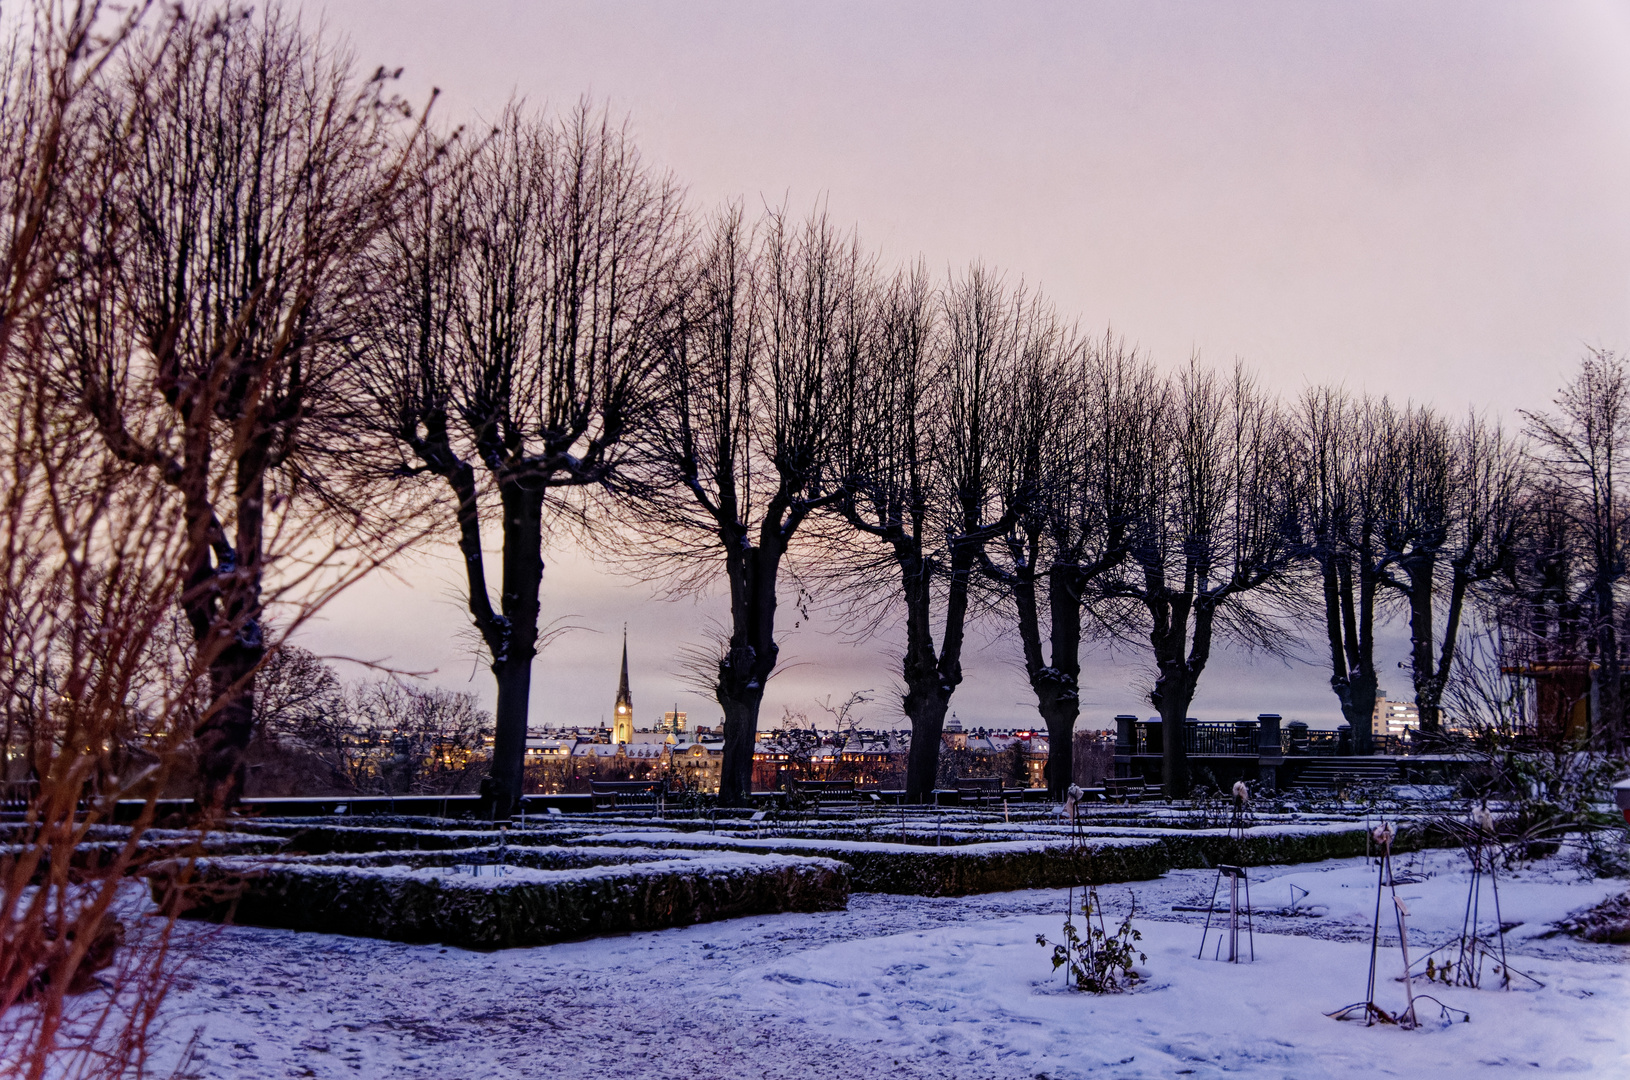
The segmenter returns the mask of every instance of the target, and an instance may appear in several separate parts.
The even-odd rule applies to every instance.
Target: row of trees
[[[172,493],[182,534],[180,599],[207,694],[191,728],[207,803],[224,807],[240,792],[274,591],[367,567],[433,526],[455,535],[467,572],[466,604],[498,686],[491,799],[501,813],[518,800],[546,540],[573,534],[652,577],[727,582],[730,618],[711,675],[725,719],[724,803],[745,798],[764,685],[777,666],[776,614],[788,577],[842,599],[862,626],[903,625],[902,710],[913,728],[908,794],[928,793],[971,618],[1002,617],[1014,629],[1053,749],[1049,785],[1069,784],[1084,638],[1100,634],[1143,643],[1155,675],[1149,699],[1169,725],[1184,719],[1218,640],[1283,648],[1304,618],[1327,632],[1335,692],[1363,747],[1376,692],[1375,625],[1394,609],[1407,615],[1423,730],[1435,731],[1464,624],[1493,605],[1527,604],[1521,624],[1550,651],[1618,664],[1622,525],[1611,462],[1624,431],[1619,360],[1593,353],[1554,415],[1531,415],[1525,440],[1476,415],[1454,422],[1428,408],[1316,389],[1287,404],[1266,393],[1242,367],[1216,371],[1195,359],[1168,375],[1115,335],[1087,336],[1034,290],[979,263],[938,278],[920,265],[887,267],[823,213],[693,211],[675,179],[643,161],[627,132],[585,105],[553,117],[508,108],[488,130],[435,130],[388,93],[389,73],[356,79],[347,58],[277,12],[197,14],[137,35],[88,81],[58,118],[71,148],[48,161],[58,254],[40,292],[25,365],[7,376],[49,390],[49,423],[79,425],[111,461]],[[1167,790],[1187,790],[1183,744],[1165,739]],[[1615,690],[1600,715],[1619,732]]]
[[[823,213],[695,211],[675,179],[643,161],[626,130],[585,105],[556,117],[509,108],[484,130],[440,126],[392,92],[394,72],[357,72],[351,56],[282,11],[41,1],[16,21],[0,66],[0,678],[7,759],[20,740],[34,781],[30,841],[1,862],[0,1014],[26,996],[43,1001],[24,1032],[0,1029],[0,1050],[31,1046],[30,1075],[45,1075],[76,982],[177,762],[194,761],[205,816],[234,803],[282,642],[342,587],[437,530],[455,537],[466,567],[468,612],[497,683],[491,809],[507,813],[520,797],[530,671],[546,625],[539,599],[546,540],[573,536],[653,578],[727,585],[729,616],[710,674],[725,717],[724,804],[747,797],[760,704],[778,660],[777,606],[789,583],[843,598],[861,627],[904,626],[901,710],[912,724],[908,795],[928,794],[971,618],[1005,618],[1016,632],[1053,750],[1051,788],[1069,783],[1084,637],[1140,642],[1156,672],[1150,699],[1169,724],[1183,720],[1217,640],[1280,648],[1305,624],[1326,628],[1336,693],[1362,741],[1375,691],[1375,625],[1404,612],[1423,727],[1434,730],[1469,619],[1505,626],[1521,664],[1590,673],[1600,734],[1623,742],[1624,501],[1617,499],[1630,393],[1619,358],[1593,352],[1549,413],[1526,415],[1521,438],[1485,420],[1325,390],[1278,402],[1244,372],[1189,363],[1167,375],[1115,336],[1087,337],[1034,290],[979,263],[940,278],[919,265],[888,267]],[[73,849],[107,803],[80,810],[85,793],[146,800],[144,814],[97,879],[72,878]],[[139,1013],[87,1030],[118,1033],[109,1071],[134,1057],[163,983],[163,934],[120,977]],[[1181,740],[1165,739],[1167,791],[1187,789]]]

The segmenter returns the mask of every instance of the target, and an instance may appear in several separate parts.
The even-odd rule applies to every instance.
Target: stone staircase
[[[1352,783],[1368,785],[1398,783],[1400,779],[1396,763],[1387,757],[1320,757],[1314,759],[1305,767],[1291,787],[1299,790],[1323,792],[1333,792]]]

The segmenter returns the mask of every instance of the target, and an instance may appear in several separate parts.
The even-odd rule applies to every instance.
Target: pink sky
[[[1197,350],[1216,363],[1242,358],[1285,395],[1317,381],[1513,417],[1516,409],[1545,406],[1586,345],[1630,348],[1630,10],[1616,3],[1113,4],[448,3],[333,1],[306,6],[352,40],[362,64],[404,65],[410,94],[441,87],[444,117],[489,116],[513,94],[546,108],[590,97],[628,115],[648,158],[675,171],[700,208],[734,198],[807,207],[819,198],[887,257],[953,268],[977,257],[1036,284],[1089,327],[1110,324],[1170,366]],[[544,607],[601,632],[568,634],[538,660],[532,722],[597,722],[615,696],[620,625],[629,622],[633,696],[642,726],[675,702],[706,723],[718,709],[677,679],[677,645],[699,639],[718,602],[654,603],[650,589],[600,572],[589,553],[559,549],[549,554]],[[385,659],[490,699],[490,676],[468,653],[453,563],[430,551],[343,597],[305,640],[319,650]],[[782,655],[802,663],[774,681],[761,721],[861,688],[878,690],[874,719],[892,719],[891,643],[845,644],[820,615],[789,636]],[[1194,715],[1215,720],[1270,710],[1330,724],[1339,714],[1316,650],[1306,663],[1224,656],[1203,679]],[[954,706],[966,725],[1031,723],[1034,707],[1012,649],[994,625],[978,632]],[[1118,711],[1148,712],[1145,677],[1131,653],[1119,661],[1088,660],[1082,722],[1095,727]],[[1403,658],[1406,635],[1394,634],[1381,667]],[[1386,684],[1406,697],[1406,672]]]

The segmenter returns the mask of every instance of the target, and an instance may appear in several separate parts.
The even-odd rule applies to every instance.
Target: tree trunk
[[[531,659],[524,662],[508,662],[492,665],[497,688],[491,782],[485,792],[491,800],[489,815],[492,820],[507,818],[517,811],[523,791],[523,771],[530,688]]]
[[[1045,664],[1041,649],[1038,614],[1033,578],[1023,574],[1014,581],[1014,593],[1027,671],[1039,712],[1049,736],[1049,754],[1046,775],[1050,799],[1061,802],[1073,780],[1073,731],[1079,712],[1080,584],[1070,570],[1056,567],[1049,572],[1050,634],[1052,664]]]
[[[1439,706],[1442,690],[1441,679],[1436,668],[1434,614],[1432,601],[1435,570],[1435,559],[1417,558],[1405,565],[1404,569],[1410,580],[1409,594],[1412,678],[1420,724],[1420,733],[1429,741],[1437,738],[1441,731]]]
[[[1378,683],[1373,663],[1373,582],[1364,581],[1364,570],[1360,570],[1361,595],[1355,603],[1353,574],[1349,562],[1326,558],[1322,568],[1328,637],[1332,662],[1331,685],[1337,697],[1345,720],[1352,730],[1354,754],[1369,755],[1374,752],[1373,719]]]
[[[198,806],[207,815],[218,815],[236,806],[242,795],[246,775],[243,757],[254,734],[254,701],[253,674],[265,653],[262,647],[235,641],[211,660],[208,671],[213,710],[193,734],[198,756],[199,787]]]
[[[1595,709],[1589,734],[1594,749],[1614,750],[1623,748],[1626,734],[1623,683],[1623,667],[1620,661],[1615,624],[1615,608],[1612,581],[1599,574],[1594,590],[1595,621],[1597,626],[1594,643],[1595,659],[1597,663]]]
[[[1374,753],[1374,738],[1373,721],[1375,706],[1378,696],[1378,680],[1373,673],[1367,676],[1353,671],[1346,679],[1332,679],[1344,719],[1352,729],[1353,751],[1356,755],[1370,755]]]
[[[907,639],[902,674],[907,690],[901,706],[911,724],[912,738],[907,761],[905,798],[908,803],[921,803],[930,800],[938,779],[938,759],[945,717],[954,685],[943,678],[933,640],[931,620],[932,595],[929,568],[914,536],[895,540],[895,552],[901,571],[906,614]]]
[[[911,723],[912,738],[907,761],[905,798],[908,803],[923,803],[932,800],[938,777],[938,753],[943,734],[943,727],[951,694],[943,689],[936,671],[932,677],[909,684],[904,700],[904,710]]]
[[[1150,636],[1157,668],[1157,678],[1150,700],[1162,717],[1163,793],[1169,798],[1186,798],[1191,790],[1187,755],[1186,722],[1199,677],[1209,657],[1214,607],[1204,602],[1197,603],[1185,596],[1179,596],[1176,602],[1159,605],[1151,612],[1155,617]],[[1194,620],[1193,645],[1188,644],[1188,624],[1191,614]]]
[[[896,557],[902,570],[902,582],[907,614],[907,643],[902,675],[907,688],[902,707],[913,727],[907,767],[906,800],[913,803],[929,802],[936,784],[944,720],[951,698],[962,679],[960,656],[973,554],[965,544],[953,552],[946,608],[945,638],[937,653],[933,642],[931,570],[915,537],[895,542]]]
[[[494,650],[491,666],[497,683],[493,760],[491,770],[491,814],[494,819],[507,817],[517,812],[523,792],[523,769],[529,712],[530,678],[536,653],[542,573],[542,494],[510,481],[500,488],[504,535],[501,606],[503,647]]]
[[[779,560],[784,550],[778,545],[766,549],[762,539],[759,547],[745,548],[727,543],[727,569],[732,591],[732,638],[719,666],[715,694],[725,715],[725,742],[719,798],[720,807],[738,807],[750,804],[757,724],[765,686],[778,661],[778,647],[773,640]]]
[[[757,720],[762,699],[762,692],[744,691],[737,697],[726,692],[722,679],[717,697],[723,710],[725,742],[718,804],[722,807],[738,807],[747,805],[751,796]]]
[[[1164,664],[1151,700],[1160,713],[1162,724],[1162,751],[1163,793],[1168,798],[1187,798],[1190,788],[1190,782],[1186,743],[1186,720],[1194,689],[1184,672],[1168,676]]]
[[[1050,798],[1061,802],[1073,780],[1073,730],[1079,714],[1079,691],[1082,583],[1073,571],[1055,567],[1050,573],[1050,630],[1052,663],[1046,673],[1045,688],[1032,679],[1049,736],[1048,783]]]
[[[1047,768],[1047,780],[1049,799],[1061,802],[1073,780],[1073,733],[1078,714],[1078,706],[1073,696],[1068,699],[1059,699],[1050,704],[1041,702],[1039,709],[1048,731],[1049,745]]]
[[[224,813],[239,802],[245,782],[244,756],[254,735],[254,675],[265,655],[261,615],[265,476],[268,459],[268,435],[249,440],[235,468],[236,549],[229,546],[218,522],[207,491],[208,448],[199,444],[208,436],[202,425],[189,435],[192,471],[186,489],[186,510],[194,545],[183,603],[200,655],[206,659],[210,691],[210,712],[194,732],[199,772],[198,806],[208,815]]]

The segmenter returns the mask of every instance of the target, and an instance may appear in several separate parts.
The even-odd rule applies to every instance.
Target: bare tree
[[[287,643],[266,659],[259,672],[256,684],[256,731],[275,738],[286,736],[298,737],[326,714],[343,711],[344,688],[335,670],[320,657],[309,650]]]
[[[253,677],[266,652],[266,575],[314,501],[302,468],[305,423],[338,368],[350,310],[363,301],[345,287],[359,279],[346,271],[395,206],[404,109],[388,95],[384,73],[359,83],[344,52],[310,35],[276,7],[260,17],[223,7],[180,19],[173,33],[154,34],[132,49],[100,106],[98,140],[107,196],[88,208],[88,245],[75,287],[59,294],[58,324],[70,361],[68,377],[107,448],[123,462],[153,470],[182,494],[189,547],[181,603],[201,654],[210,655],[210,702],[196,730],[202,805],[219,809],[235,802],[243,784],[242,754],[253,734]],[[290,571],[310,583],[378,538],[360,519],[334,518],[333,540]]]
[[[269,654],[257,672],[255,687],[255,733],[246,757],[246,796],[325,794],[332,790],[355,790],[344,767],[329,751],[338,740],[329,735],[350,722],[344,686],[335,670],[319,656],[299,646],[286,643]]]
[[[1061,337],[1057,348],[1033,351],[1025,360],[1019,414],[1007,427],[999,457],[1003,466],[1002,498],[1017,511],[1012,529],[985,550],[984,569],[1011,608],[1022,646],[1026,671],[1049,735],[1048,788],[1060,800],[1074,779],[1074,727],[1079,713],[1080,653],[1084,614],[1092,612],[1091,590],[1097,579],[1124,563],[1149,490],[1148,453],[1158,436],[1164,390],[1151,365],[1109,332],[1099,341],[1081,342]],[[1116,635],[1124,631],[1119,611],[1097,610],[1101,629]]]
[[[374,774],[380,789],[391,794],[454,794],[472,786],[474,774],[488,765],[482,750],[486,737],[492,733],[492,716],[477,706],[474,695],[437,688],[422,688],[387,679],[364,684],[353,691],[349,703],[354,724],[381,747]]]
[[[731,603],[728,636],[715,655],[713,688],[724,714],[725,741],[720,805],[741,805],[751,793],[753,748],[764,689],[780,655],[774,627],[783,562],[809,515],[845,496],[848,480],[833,468],[849,411],[864,317],[866,267],[855,239],[840,235],[821,213],[797,225],[782,211],[770,211],[751,233],[734,207],[718,215],[699,253],[677,346],[666,369],[665,414],[649,445],[650,492],[632,525],[640,555],[654,550],[661,566],[690,586],[710,581],[722,564]]]
[[[1300,400],[1295,433],[1301,503],[1298,553],[1316,573],[1326,638],[1331,660],[1331,685],[1353,734],[1355,753],[1373,753],[1373,716],[1380,685],[1374,658],[1376,617],[1384,594],[1383,581],[1397,555],[1381,541],[1380,531],[1385,509],[1394,504],[1389,463],[1402,420],[1388,402],[1355,401],[1338,389],[1324,387],[1308,389]]]
[[[1054,351],[1062,333],[1049,309],[1020,289],[1008,290],[990,270],[977,265],[935,294],[921,269],[898,274],[879,298],[877,316],[860,369],[846,458],[854,490],[834,505],[851,529],[872,542],[862,546],[858,586],[868,598],[876,596],[876,568],[891,564],[901,580],[893,601],[903,609],[906,638],[902,665],[903,709],[913,728],[905,787],[908,801],[926,801],[935,787],[944,720],[962,675],[961,657],[977,568],[985,545],[1008,530],[1023,507],[1024,493],[1017,493],[1005,511],[996,497],[999,468],[995,455],[1008,426],[1029,422],[1033,414],[1016,401],[1019,373],[1029,354]]]
[[[120,1075],[139,1052],[166,980],[162,954],[169,927],[160,919],[121,949],[117,908],[129,891],[124,883],[176,741],[175,703],[188,689],[151,676],[147,656],[180,587],[175,499],[168,487],[108,456],[54,375],[55,297],[78,267],[83,209],[103,194],[97,151],[87,133],[90,105],[143,9],[110,23],[100,5],[39,4],[9,28],[0,65],[0,411],[0,692],[9,781],[22,780],[28,809],[0,859],[0,1056],[19,1077]],[[148,811],[97,870],[75,870],[75,852],[92,824],[106,820],[106,798],[148,798]],[[113,765],[121,743],[139,729],[158,758],[144,776],[120,776]],[[108,970],[129,995],[75,1008],[70,997],[94,985],[97,971]],[[25,777],[10,772],[12,747],[21,743]]]
[[[1149,500],[1135,528],[1127,568],[1104,578],[1103,594],[1136,602],[1145,609],[1156,676],[1150,699],[1162,716],[1164,789],[1169,797],[1185,797],[1189,788],[1185,727],[1189,708],[1219,632],[1251,645],[1273,645],[1282,635],[1263,600],[1284,599],[1289,592],[1286,573],[1291,560],[1292,516],[1290,443],[1277,409],[1238,365],[1230,378],[1221,379],[1194,360],[1175,377],[1154,447]]]
[[[1620,463],[1630,443],[1630,383],[1622,357],[1601,349],[1588,352],[1573,380],[1556,396],[1556,413],[1523,412],[1545,481],[1527,502],[1522,515],[1531,525],[1524,543],[1526,571],[1517,585],[1530,661],[1554,664],[1570,662],[1591,668],[1599,736],[1622,747],[1629,733],[1625,718],[1623,645],[1619,628],[1622,587],[1627,568],[1625,549],[1626,509],[1618,494]]]
[[[1430,739],[1441,735],[1441,700],[1454,663],[1458,637],[1473,590],[1509,573],[1522,527],[1521,501],[1526,479],[1521,450],[1498,427],[1473,414],[1456,429],[1429,410],[1421,406],[1405,413],[1389,443],[1383,470],[1390,483],[1378,531],[1390,566],[1381,580],[1408,604],[1411,638],[1411,671],[1423,737]],[[1435,623],[1441,608],[1442,630]]]
[[[0,395],[7,420],[0,434],[0,462],[6,494],[0,516],[0,635],[7,647],[0,664],[7,739],[26,738],[26,817],[0,861],[0,1059],[18,1067],[17,1075],[117,1075],[137,1053],[165,987],[164,945],[169,927],[162,918],[133,926],[122,951],[121,905],[138,901],[140,889],[127,875],[138,862],[142,835],[152,821],[155,802],[190,733],[200,668],[193,663],[159,667],[152,662],[183,583],[180,499],[158,476],[112,458],[73,405],[56,394],[39,358],[19,350],[4,358]],[[125,797],[146,801],[134,827],[113,850],[81,871],[74,851]],[[95,987],[96,971],[112,966],[109,977],[122,990],[96,1005],[71,1005],[69,996]],[[142,752],[133,764],[125,752],[133,744]]]
[[[508,815],[520,800],[532,667],[539,645],[542,552],[550,515],[571,510],[561,490],[614,484],[631,436],[649,426],[654,405],[653,374],[672,344],[687,226],[676,182],[644,165],[628,134],[582,104],[558,121],[530,118],[512,107],[478,147],[451,155],[425,154],[410,207],[377,244],[371,271],[392,285],[358,342],[356,374],[374,429],[394,441],[399,458],[380,471],[399,480],[430,478],[446,489],[465,567],[468,609],[497,682],[496,741],[490,790],[493,814]],[[484,518],[503,540],[498,601],[494,605],[483,548]]]
[[[0,471],[6,476],[0,503],[0,677],[8,740],[24,731],[30,772],[24,821],[0,859],[0,1059],[25,1076],[122,1076],[145,1067],[144,1040],[168,987],[171,910],[124,926],[119,915],[140,905],[141,883],[133,877],[164,784],[183,759],[204,709],[220,700],[218,672],[242,659],[239,634],[259,612],[221,617],[205,637],[173,634],[177,602],[198,603],[197,552],[220,537],[208,500],[253,500],[258,471],[237,469],[254,429],[215,414],[240,377],[256,380],[242,347],[261,332],[250,324],[269,311],[238,296],[232,318],[199,331],[222,361],[216,380],[187,401],[199,413],[188,428],[177,404],[185,397],[180,327],[164,338],[176,395],[168,400],[154,385],[160,365],[141,315],[143,244],[164,214],[156,200],[137,201],[144,161],[177,150],[175,143],[140,144],[156,111],[183,109],[179,70],[205,33],[199,23],[155,21],[133,42],[144,8],[42,3],[7,46],[0,106],[0,202],[6,245],[0,272]],[[296,626],[356,569],[333,566],[333,546],[294,522],[228,568],[223,590],[240,590],[238,578],[295,551],[310,560],[267,584],[267,600],[285,604],[287,625]],[[107,824],[119,799],[138,799],[141,811],[115,843],[88,861],[79,846]],[[99,970],[114,990],[72,1003],[70,996],[98,986]],[[165,165],[196,179],[185,156],[169,156]],[[278,286],[270,275],[249,288],[263,298]],[[167,301],[181,307],[197,298],[179,289]],[[201,143],[221,134],[203,125],[192,133]],[[202,456],[210,461],[199,475],[186,472]]]

